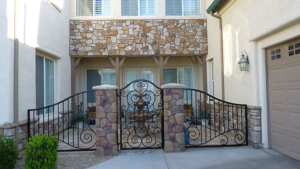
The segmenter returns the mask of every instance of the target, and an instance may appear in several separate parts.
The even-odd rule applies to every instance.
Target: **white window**
[[[200,14],[200,0],[165,0],[166,12],[166,16],[199,16]]]
[[[50,59],[39,56],[36,56],[36,104],[37,108],[40,108],[54,104],[54,61]],[[48,113],[49,113],[53,112],[53,108],[49,108],[51,109],[45,109],[46,112],[43,113]],[[43,109],[38,113],[42,113]]]
[[[86,71],[87,83],[87,90],[92,90],[92,87],[95,86],[107,84],[110,85],[116,85],[116,70],[114,69],[90,69]],[[92,93],[88,93],[87,95],[87,99],[88,103],[94,103],[95,101],[95,95],[92,95]]]
[[[76,16],[112,16],[112,0],[77,0],[76,3]]]
[[[156,0],[121,0],[121,12],[122,16],[156,16]]]

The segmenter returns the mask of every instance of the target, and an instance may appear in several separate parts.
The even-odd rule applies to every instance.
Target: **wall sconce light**
[[[238,64],[240,65],[240,70],[243,71],[248,71],[249,66],[249,62],[247,53],[244,51],[240,52],[242,53],[240,60]]]

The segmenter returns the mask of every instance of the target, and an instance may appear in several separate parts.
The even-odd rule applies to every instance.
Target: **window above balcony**
[[[118,19],[131,18],[139,18],[148,19],[148,18],[155,19],[164,19],[168,18],[177,19],[177,17],[189,19],[200,19],[197,17],[202,17],[201,19],[205,18],[205,16],[201,16],[201,9],[204,5],[200,4],[204,1],[198,0],[75,0],[71,3],[72,7],[71,12],[71,17],[83,17],[87,18],[96,17],[100,17],[113,19],[114,18]]]
[[[112,16],[112,0],[77,0],[76,3],[76,16]]]
[[[165,0],[165,10],[166,16],[199,16],[200,14],[200,0]]]
[[[121,15],[124,16],[156,16],[156,0],[121,0]]]

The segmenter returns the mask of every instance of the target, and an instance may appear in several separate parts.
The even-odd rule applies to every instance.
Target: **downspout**
[[[211,16],[216,18],[219,19],[219,23],[220,39],[220,46],[221,62],[221,78],[222,94],[222,100],[225,100],[225,94],[224,79],[224,63],[223,48],[223,39],[222,24],[222,18],[220,16],[216,15],[215,16],[211,10],[210,13]]]
[[[19,49],[19,43],[17,35],[17,0],[14,0],[14,97],[13,107],[14,105],[14,123],[18,124],[16,126],[15,137],[16,145],[19,151],[19,141],[18,137],[19,131],[19,126],[18,121],[19,123],[18,112],[18,81],[19,83],[18,76],[18,61],[19,55],[18,57]],[[29,130],[28,132],[30,132]]]

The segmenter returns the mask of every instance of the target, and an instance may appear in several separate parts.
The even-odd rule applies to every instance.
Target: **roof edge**
[[[214,0],[210,6],[209,6],[207,10],[206,10],[209,15],[212,10],[212,13],[215,13],[222,4],[224,1],[225,0]]]

